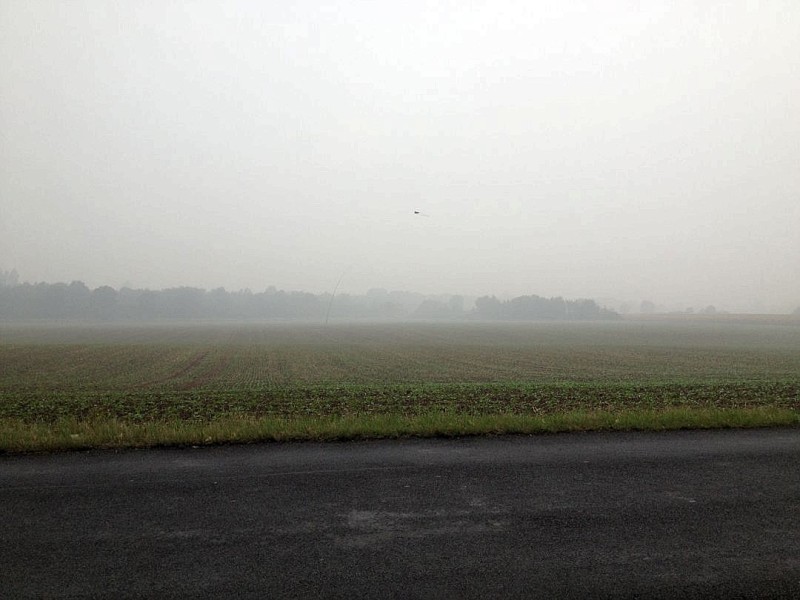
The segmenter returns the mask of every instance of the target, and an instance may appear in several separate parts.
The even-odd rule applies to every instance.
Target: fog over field
[[[756,312],[791,311],[800,305],[800,7],[796,0],[541,2],[236,1],[0,0],[0,270],[16,269],[25,281],[84,281],[90,286],[241,288],[330,292],[341,277],[340,292],[363,293],[373,287],[433,294],[589,297],[637,306],[648,299],[667,309],[712,304],[722,310]]]

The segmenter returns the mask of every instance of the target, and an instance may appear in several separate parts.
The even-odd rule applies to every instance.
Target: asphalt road
[[[596,434],[315,444],[276,444],[230,447],[0,457],[0,597],[163,597],[342,598],[769,597],[800,598],[800,429],[750,431]]]

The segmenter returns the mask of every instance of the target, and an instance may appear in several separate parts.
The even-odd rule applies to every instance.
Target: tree
[[[115,310],[117,302],[117,292],[109,286],[102,286],[92,291],[89,304],[91,317],[107,320],[112,319],[115,315]]]
[[[87,286],[81,281],[74,281],[67,287],[66,300],[66,315],[73,318],[84,317],[89,309],[89,301],[91,296],[91,292]]]
[[[166,289],[158,292],[158,300],[159,316],[164,317],[182,319],[199,317],[205,291],[204,289],[182,286],[184,287],[172,288]]]
[[[580,299],[569,302],[569,313],[571,318],[583,320],[596,319],[600,317],[600,308],[594,300],[588,299]]]

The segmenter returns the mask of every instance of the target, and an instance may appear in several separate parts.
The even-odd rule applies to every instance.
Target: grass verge
[[[69,418],[50,423],[32,423],[14,419],[0,419],[0,452],[46,452],[95,448],[134,448],[276,441],[323,441],[415,437],[449,437],[478,435],[529,434],[586,431],[651,431],[685,429],[742,428],[800,425],[800,411],[776,407],[727,409],[713,408],[670,408],[661,410],[579,411],[538,416],[514,414],[465,415],[454,412],[436,411],[415,415],[373,414],[358,416],[293,417],[222,417],[204,422],[175,420],[136,422],[112,419],[80,420]]]

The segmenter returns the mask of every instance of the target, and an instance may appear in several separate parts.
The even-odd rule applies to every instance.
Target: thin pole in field
[[[350,269],[352,267],[349,267],[343,271],[336,283],[333,292],[329,301],[326,313],[325,320],[325,325],[328,325],[329,318],[332,306],[336,293],[341,282],[344,277]]]

